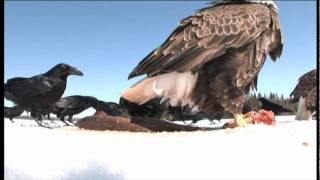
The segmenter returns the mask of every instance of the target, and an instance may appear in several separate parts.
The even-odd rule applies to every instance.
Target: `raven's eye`
[[[61,72],[65,72],[66,70],[66,68],[62,68],[61,71]]]

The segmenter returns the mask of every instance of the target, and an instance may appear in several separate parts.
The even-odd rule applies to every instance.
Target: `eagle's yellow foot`
[[[226,126],[223,127],[229,128],[244,127],[246,127],[248,123],[249,124],[253,122],[253,118],[249,116],[241,114],[235,114],[234,117],[234,121],[232,121],[224,125]]]
[[[244,115],[240,114],[236,114],[235,117],[235,123],[236,127],[245,127],[248,123],[247,124],[247,119]]]

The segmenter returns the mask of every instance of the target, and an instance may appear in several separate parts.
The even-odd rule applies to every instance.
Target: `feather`
[[[185,105],[188,104],[193,104],[189,97],[195,85],[198,76],[197,74],[193,74],[190,72],[181,73],[173,72],[157,76],[144,79],[122,93],[122,97],[129,101],[134,102],[139,104],[143,104],[148,101],[157,97],[161,97],[161,103],[162,103],[169,99],[172,106],[175,106],[181,103]]]
[[[159,74],[176,71],[185,72],[201,67],[207,62],[225,53],[224,46],[229,48],[242,46],[251,42],[265,30],[271,22],[269,10],[266,6],[259,4],[253,4],[249,6],[241,4],[231,4],[227,6],[219,6],[212,8],[204,9],[193,15],[182,20],[180,24],[160,47],[143,59],[134,70],[130,74],[129,78],[144,74],[151,76],[155,74]],[[214,52],[218,55],[213,55],[211,59],[207,58],[201,54],[211,54],[207,51]],[[186,59],[186,54],[191,50],[197,53]],[[262,27],[258,29],[256,26]]]

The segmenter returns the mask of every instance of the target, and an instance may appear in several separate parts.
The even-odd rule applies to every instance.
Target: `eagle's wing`
[[[259,4],[232,4],[234,5],[217,6],[201,10],[193,15],[182,20],[180,24],[162,45],[153,51],[139,63],[137,67],[130,73],[129,78],[145,74],[149,77],[155,75],[176,71],[180,72],[184,72],[196,69],[200,67],[207,62],[225,53],[228,48],[236,48],[241,47],[253,41],[271,25],[271,16],[269,10],[266,6]]]
[[[290,95],[291,99],[290,102],[293,103],[298,102],[300,97],[301,97],[305,98],[308,94],[316,85],[316,70],[312,70],[302,75],[299,79],[299,81],[294,90],[292,91]]]
[[[56,79],[46,77],[41,75],[39,75],[29,78],[24,78],[20,77],[9,79],[5,85],[5,87],[9,89],[10,92],[16,95],[27,96],[33,96],[42,95],[47,93],[51,91],[53,88],[58,82]]]
[[[317,87],[314,87],[308,94],[306,97],[306,105],[307,109],[311,111],[315,111],[316,104],[317,100]]]

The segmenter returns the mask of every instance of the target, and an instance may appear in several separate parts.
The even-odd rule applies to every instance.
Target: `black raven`
[[[137,104],[138,103],[131,102],[121,97],[119,101],[121,108],[125,109],[130,116],[137,117],[147,117],[151,118],[164,119],[174,121],[179,121],[192,120],[193,123],[203,119],[209,119],[212,123],[214,119],[215,120],[219,120],[223,117],[224,113],[213,113],[211,114],[199,111],[193,111],[190,107],[186,106],[183,107],[179,106],[171,107],[168,101],[167,101],[161,104],[160,101],[162,100],[159,98],[155,98],[141,105]]]
[[[61,63],[55,66],[45,73],[28,78],[20,77],[9,79],[7,81],[4,85],[4,92],[5,96],[8,100],[12,101],[16,104],[22,109],[27,109],[31,112],[31,116],[35,118],[36,122],[41,126],[44,126],[37,120],[42,120],[41,113],[37,111],[39,108],[51,105],[58,101],[61,97],[66,89],[67,79],[68,75],[78,75],[82,76],[83,74],[80,70],[67,64]]]
[[[144,117],[161,118],[161,117],[164,112],[168,107],[168,105],[164,103],[165,104],[160,104],[160,99],[154,98],[145,103],[140,105],[136,103],[132,102],[129,101],[124,98],[121,97],[119,100],[119,104],[121,108],[125,109],[130,116],[137,117]]]
[[[78,114],[87,109],[91,107],[96,107],[97,105],[98,99],[94,97],[89,96],[85,96],[76,95],[72,96],[69,96],[62,98],[58,101],[49,107],[47,108],[51,109],[51,112],[57,115],[58,118],[67,125],[69,125],[68,123],[64,121],[65,116],[69,116],[68,121],[68,122],[73,123],[72,120],[73,115]]]
[[[287,109],[278,104],[275,103],[270,101],[263,97],[262,97],[258,99],[261,103],[261,104],[260,108],[263,109],[267,110],[272,111],[277,115],[281,114],[282,113],[289,113],[293,111],[288,109]]]
[[[120,107],[117,103],[109,102],[105,102],[97,99],[97,98],[91,96],[87,96],[75,95],[73,96],[68,96],[60,99],[59,101],[52,105],[45,108],[42,108],[41,111],[44,114],[51,113],[56,114],[58,118],[67,125],[70,125],[63,119],[67,116],[69,116],[68,121],[68,122],[73,123],[72,120],[73,115],[78,114],[87,109],[92,107],[93,108],[97,111],[103,111],[112,116],[118,116],[124,113],[125,111],[124,109]]]
[[[200,120],[207,119],[212,123],[214,123],[214,120],[216,120],[220,121],[221,119],[224,115],[224,113],[216,113],[210,114],[200,111],[193,112],[191,108],[187,106],[183,107],[175,107],[169,106],[169,108],[164,112],[165,116],[169,116],[168,119],[172,121],[182,121],[191,120],[193,124]]]
[[[100,100],[98,101],[97,102],[97,103],[95,107],[92,107],[97,111],[103,111],[108,115],[114,116],[118,116],[124,114],[126,111],[126,109],[122,108],[119,104],[112,102],[105,102]]]

